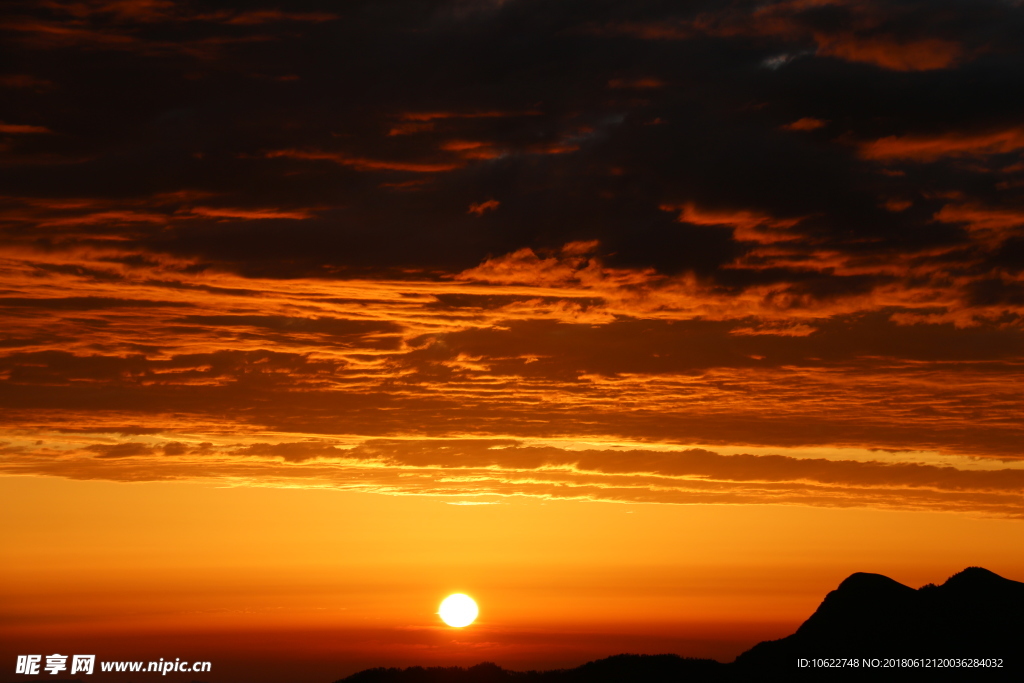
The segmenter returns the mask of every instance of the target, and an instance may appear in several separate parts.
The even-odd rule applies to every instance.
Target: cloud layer
[[[9,2],[0,21],[8,51],[0,112],[0,401],[9,471],[126,479],[216,476],[424,493],[563,495],[618,500],[904,506],[1018,515],[1022,485],[1014,473],[1024,439],[1024,169],[1022,9],[1013,3],[792,0],[781,2],[508,2],[224,4],[126,1]],[[808,457],[806,448],[874,451],[877,462]],[[627,445],[544,451],[527,439]],[[906,452],[932,452],[928,464],[909,460]]]

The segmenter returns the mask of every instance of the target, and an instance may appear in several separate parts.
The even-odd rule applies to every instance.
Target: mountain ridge
[[[490,662],[465,669],[460,667],[412,667],[405,669],[367,669],[341,680],[337,683],[610,683],[614,681],[635,681],[711,683],[739,681],[854,680],[932,681],[939,679],[990,681],[1022,681],[1024,642],[1024,583],[1008,579],[981,567],[969,567],[951,576],[941,585],[930,584],[914,589],[881,574],[857,572],[843,580],[793,634],[777,640],[760,642],[729,663],[669,655],[616,655],[571,669],[519,672],[506,670]]]

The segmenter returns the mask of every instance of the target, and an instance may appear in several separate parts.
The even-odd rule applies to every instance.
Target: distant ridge
[[[941,587],[930,584],[916,590],[878,574],[857,573],[844,580],[837,589],[829,593],[816,611],[792,635],[779,640],[760,643],[738,657],[734,665],[745,670],[778,670],[791,667],[801,658],[913,659],[1003,659],[1002,672],[1016,671],[1020,675],[1024,657],[1024,583],[1009,580],[980,567],[971,567],[952,576]],[[936,680],[944,673],[956,680],[994,680],[999,672],[996,668],[942,668],[919,669]],[[900,666],[895,680],[909,671]]]
[[[939,586],[929,584],[917,590],[879,574],[854,573],[827,595],[819,607],[791,636],[758,644],[727,665],[710,659],[685,658],[674,655],[618,655],[566,670],[513,672],[487,662],[470,668],[450,667],[363,670],[337,683],[610,683],[620,681],[690,683],[793,681],[1024,681],[1024,583],[1009,580],[981,567],[968,567]],[[843,662],[847,666],[822,668],[815,666],[817,659],[832,664]],[[957,660],[967,660],[972,666],[957,666]],[[994,664],[1001,662],[1003,666],[975,666],[981,663]]]
[[[685,658],[674,655],[641,655],[623,654],[587,663],[574,669],[520,672],[505,670],[492,663],[483,663],[466,669],[459,667],[411,667],[406,669],[386,668],[368,669],[343,679],[344,683],[613,683],[625,681],[720,682],[734,681],[729,675],[729,666],[714,660]]]

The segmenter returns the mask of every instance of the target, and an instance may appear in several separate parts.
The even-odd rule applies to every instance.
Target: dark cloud
[[[144,444],[138,443],[125,442],[123,443],[108,445],[97,445],[86,447],[85,450],[94,452],[98,454],[96,457],[101,459],[120,458],[140,456],[145,456],[153,453],[153,449]]]
[[[946,454],[1019,458],[1024,270],[1024,16],[1019,5],[999,0],[704,2],[565,0],[240,3],[24,0],[0,9],[4,56],[0,118],[0,405],[9,428],[111,430],[141,425],[161,433],[204,434],[204,448],[182,436],[167,445],[107,444],[86,452],[144,477],[146,463],[216,451],[205,431],[237,435],[266,430],[304,435],[586,437],[693,444],[930,449]],[[745,459],[722,461],[692,452],[687,477],[764,469],[830,486],[836,465]],[[232,445],[234,456],[303,466],[353,456],[333,442],[263,442]],[[942,480],[943,471],[846,466],[841,476],[871,488],[877,471],[917,488]],[[661,477],[672,463],[650,461]]]
[[[234,450],[236,454],[242,456],[258,456],[280,458],[288,462],[302,462],[317,458],[339,458],[348,456],[347,451],[330,444],[302,442],[272,444],[266,443],[253,444]]]
[[[0,308],[68,311],[79,311],[118,308],[177,307],[191,307],[190,303],[180,302],[143,300],[135,300],[99,297],[28,298],[22,297],[0,297]]]
[[[1018,11],[1005,3],[869,3],[699,3],[683,9],[672,3],[519,2],[502,3],[347,3],[342,13],[331,3],[298,3],[291,11],[226,4],[19,3],[3,28],[29,42],[12,43],[21,63],[59,86],[42,95],[18,88],[5,120],[27,120],[60,133],[60,142],[28,139],[24,154],[60,154],[89,160],[63,167],[9,167],[6,185],[25,195],[81,194],[124,199],[192,187],[225,196],[240,219],[258,203],[321,208],[298,225],[265,217],[259,225],[196,220],[171,228],[141,226],[138,246],[211,262],[249,274],[304,275],[371,268],[466,269],[490,255],[596,237],[612,263],[713,276],[751,247],[734,241],[728,230],[678,224],[657,208],[673,201],[807,218],[796,230],[799,246],[858,252],[923,251],[957,238],[918,215],[896,215],[877,208],[890,195],[919,195],[958,180],[954,162],[933,145],[927,159],[938,168],[894,177],[878,173],[879,145],[924,139],[979,140],[1019,125],[1021,57],[1013,39],[1024,26]],[[829,122],[813,130],[780,130],[780,126],[802,119]],[[465,209],[486,200],[501,207],[478,217]],[[763,62],[780,54],[804,55],[771,70]],[[646,89],[608,86],[633,82],[660,84]],[[841,290],[859,285],[838,280],[823,286]],[[137,52],[137,59],[122,59],[109,51]],[[1006,141],[987,150],[1013,153]]]
[[[306,332],[340,336],[372,333],[395,332],[401,329],[397,324],[385,321],[320,318],[300,318],[280,316],[253,316],[225,315],[223,316],[187,316],[181,319],[184,322],[215,326],[240,326],[264,328],[279,331],[288,331],[298,333]]]

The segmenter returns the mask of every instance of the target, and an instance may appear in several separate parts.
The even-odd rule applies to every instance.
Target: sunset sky
[[[975,564],[1024,581],[1024,4],[1015,0],[700,2],[577,0],[178,2],[167,0],[9,0],[0,14],[0,651],[8,678],[16,655],[95,652],[100,659],[210,659],[209,681],[331,681],[369,666],[496,663],[518,669],[570,666],[621,652],[668,652],[729,660],[758,641],[790,634],[850,572],[875,571],[917,588]],[[456,591],[474,596],[482,612],[473,627],[450,630],[435,615],[441,599]]]

